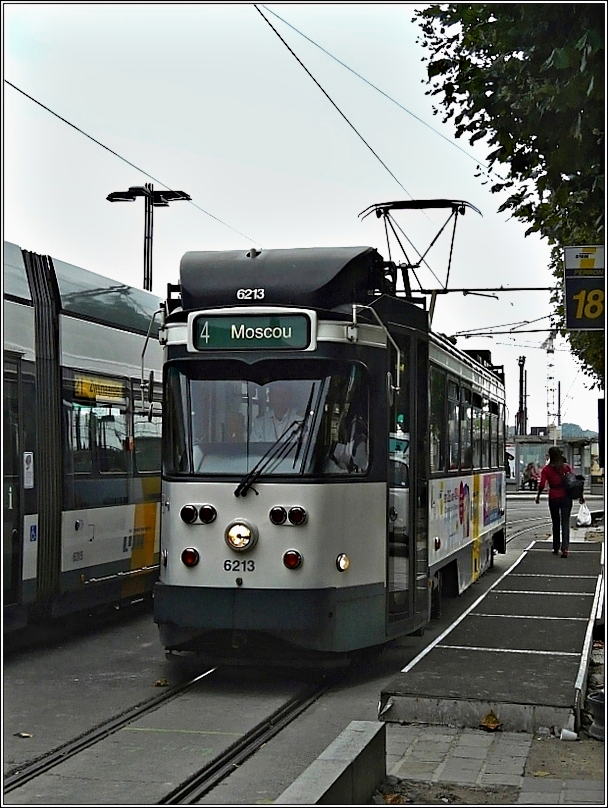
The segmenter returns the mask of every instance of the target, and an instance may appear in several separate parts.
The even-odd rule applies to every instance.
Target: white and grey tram
[[[397,297],[395,266],[369,246],[186,253],[181,262],[179,285],[170,285],[159,339],[165,345],[160,578],[154,589],[154,616],[167,652],[197,652],[216,660],[337,658],[423,628],[438,607],[442,590],[463,591],[491,565],[494,551],[504,552],[504,377],[486,355],[475,358],[459,350],[446,338],[430,333],[424,301]]]
[[[160,384],[142,400],[142,345],[161,301],[153,295],[45,255],[38,255],[5,241],[3,269],[3,599],[5,632],[11,635],[29,624],[45,622],[71,614],[150,598],[159,563],[161,404]],[[157,338],[150,332],[144,372],[161,371],[162,353]]]

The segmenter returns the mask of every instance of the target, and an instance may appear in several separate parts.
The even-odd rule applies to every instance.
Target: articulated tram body
[[[155,296],[45,255],[39,255],[4,242],[3,443],[3,595],[4,631],[16,633],[26,626],[97,608],[113,607],[150,597],[159,565],[161,408],[159,387],[150,420],[141,405],[142,344],[159,301]],[[146,374],[155,369],[158,378],[163,356],[156,337],[149,339]]]
[[[448,343],[429,334],[427,312],[415,302],[395,297],[395,272],[373,248],[353,248],[187,253],[182,260],[180,286],[170,288],[160,339],[165,343],[160,581],[155,585],[154,608],[162,642],[170,652],[193,651],[218,659],[256,659],[349,653],[422,628],[427,623],[444,569],[451,564],[460,591],[491,563],[493,539],[504,520],[504,499],[482,527],[475,515],[488,488],[471,469],[450,477],[450,486],[429,475],[429,363],[434,355],[441,373],[468,372],[471,385],[496,379],[496,399],[501,385],[495,376]],[[452,488],[468,487],[469,531],[443,526],[447,512],[453,517]]]

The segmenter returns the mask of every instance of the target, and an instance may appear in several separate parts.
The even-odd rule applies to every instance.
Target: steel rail
[[[547,517],[541,517],[539,516],[535,523],[519,530],[515,532],[507,537],[507,543],[518,537],[523,535],[529,532],[540,528],[545,524],[549,529],[550,523]],[[523,520],[517,520],[520,521],[525,521]]]
[[[229,775],[263,745],[282,730],[329,690],[342,678],[343,674],[331,678],[322,685],[314,684],[305,694],[293,698],[248,732],[217,757],[190,777],[160,800],[157,804],[196,804],[199,799]]]
[[[161,694],[138,704],[115,717],[109,719],[79,737],[65,743],[48,753],[31,762],[25,764],[4,779],[4,792],[8,793],[24,785],[44,773],[52,769],[82,751],[92,746],[121,729],[130,723],[153,711],[162,704],[172,700],[193,686],[196,682],[212,673],[217,668],[213,668],[182,684],[168,689]]]

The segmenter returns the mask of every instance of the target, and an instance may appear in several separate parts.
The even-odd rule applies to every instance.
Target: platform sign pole
[[[564,258],[564,271],[566,330],[581,331],[603,330],[605,326],[605,311],[604,246],[571,246],[563,248]]]

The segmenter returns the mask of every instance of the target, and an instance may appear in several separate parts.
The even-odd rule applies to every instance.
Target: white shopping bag
[[[588,507],[585,503],[582,503],[579,508],[579,510],[576,518],[576,522],[577,526],[590,526],[592,521],[592,517]]]

